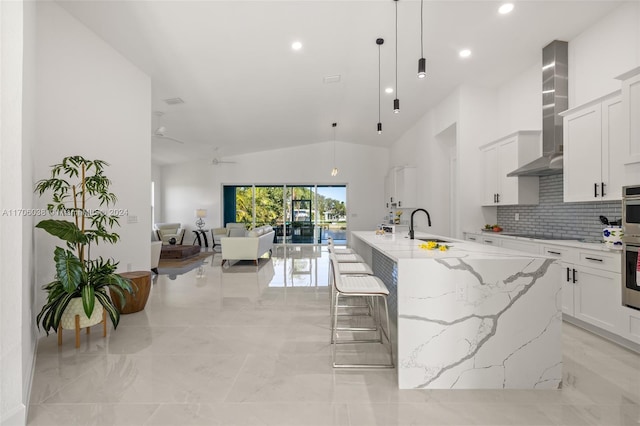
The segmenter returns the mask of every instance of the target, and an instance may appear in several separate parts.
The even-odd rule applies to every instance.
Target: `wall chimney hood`
[[[568,42],[555,40],[543,48],[542,67],[542,115],[543,119],[542,128],[542,146],[543,156],[527,164],[506,175],[508,176],[543,176],[562,173],[563,161],[563,118],[558,114],[568,109]]]

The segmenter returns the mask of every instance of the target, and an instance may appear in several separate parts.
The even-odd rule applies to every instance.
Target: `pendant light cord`
[[[395,77],[396,95],[396,99],[398,99],[399,98],[398,93],[398,82],[397,84],[398,78],[398,23],[398,13],[397,8],[398,4],[398,0],[395,0],[395,56]]]
[[[421,47],[421,58],[424,58],[423,39],[423,0],[421,0],[420,20],[420,25],[421,33],[420,31],[421,37],[420,35]]]
[[[382,45],[378,44],[378,51],[379,49],[378,56],[378,84],[379,112],[379,118],[378,122],[381,122],[381,46]]]

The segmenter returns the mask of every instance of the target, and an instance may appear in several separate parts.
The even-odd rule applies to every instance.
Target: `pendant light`
[[[398,73],[397,69],[398,67],[398,12],[397,8],[398,4],[398,0],[394,0],[395,4],[395,85],[396,97],[393,102],[393,113],[399,113],[400,109],[398,94],[398,85],[397,81]]]
[[[421,0],[420,17],[420,37],[421,53],[421,57],[418,62],[418,73],[417,75],[420,80],[426,77],[426,59],[424,58],[423,35],[423,0]]]
[[[333,133],[333,164],[334,166],[331,172],[331,176],[335,177],[338,173],[338,169],[335,165],[335,156],[336,136],[336,131],[337,123],[333,122],[335,123],[332,123]]]
[[[384,42],[384,39],[380,38],[376,38],[376,43],[378,46],[378,104],[378,116],[377,131],[379,135],[382,134],[381,111],[381,46]]]

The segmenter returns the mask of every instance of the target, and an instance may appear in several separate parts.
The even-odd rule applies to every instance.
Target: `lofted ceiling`
[[[420,0],[393,0],[215,1],[114,1],[74,0],[57,2],[152,78],[153,110],[165,113],[161,116],[153,115],[153,129],[164,125],[166,135],[184,141],[184,145],[166,138],[152,137],[152,161],[161,164],[186,161],[219,153],[226,156],[333,140],[332,122],[337,122],[336,140],[386,147],[462,83],[495,88],[539,61],[542,48],[554,39],[570,40],[622,3],[617,1],[516,1],[514,11],[507,15],[498,15],[499,1],[424,1],[424,54],[427,60],[428,77],[422,81],[416,77],[420,48]],[[395,87],[395,5],[398,9],[397,93],[402,110],[396,115],[392,110],[394,94],[384,93],[386,87]],[[381,119],[384,131],[378,136],[378,48],[375,42],[381,36],[385,41],[381,48]],[[470,58],[461,59],[457,52],[464,47],[473,50]],[[185,103],[171,106],[163,100],[180,97]],[[290,49],[293,41],[304,43],[299,52]],[[339,75],[339,82],[325,83],[324,78]]]

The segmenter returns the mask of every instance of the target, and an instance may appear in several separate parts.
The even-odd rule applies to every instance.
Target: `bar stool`
[[[373,272],[369,266],[365,263],[355,262],[340,262],[336,262],[337,273],[341,275],[367,275],[372,276]],[[333,317],[336,306],[334,304],[335,296],[334,273],[333,271],[334,265],[330,260],[329,269],[329,286],[331,286],[331,291],[330,307],[331,317]],[[369,304],[350,304],[347,300],[344,304],[337,306],[337,308],[348,309],[359,309],[366,308],[369,316],[371,312]],[[343,316],[357,316],[356,314],[350,313],[346,313],[340,314],[336,312],[336,315]],[[332,255],[335,259],[335,255],[330,254],[330,258]],[[333,342],[333,333],[331,342]]]
[[[336,248],[332,237],[328,237],[327,240],[327,244],[329,251],[334,253],[337,254],[353,254],[356,252],[352,249],[348,248]]]
[[[334,368],[394,368],[392,346],[390,336],[390,326],[387,301],[388,290],[380,279],[371,275],[342,275],[338,273],[338,263],[334,255],[331,255],[332,269],[334,276],[333,282],[335,289],[335,307],[332,311],[332,342],[333,346],[332,359]],[[389,346],[389,363],[383,364],[371,364],[367,363],[353,364],[336,363],[336,348],[338,344],[380,343],[384,345],[383,334]],[[339,327],[337,312],[341,297],[362,297],[376,300],[373,311],[374,328],[362,327]],[[338,331],[362,332],[367,331],[378,331],[378,339],[364,339],[338,340]],[[379,299],[383,301],[387,332],[382,325],[378,301]]]

